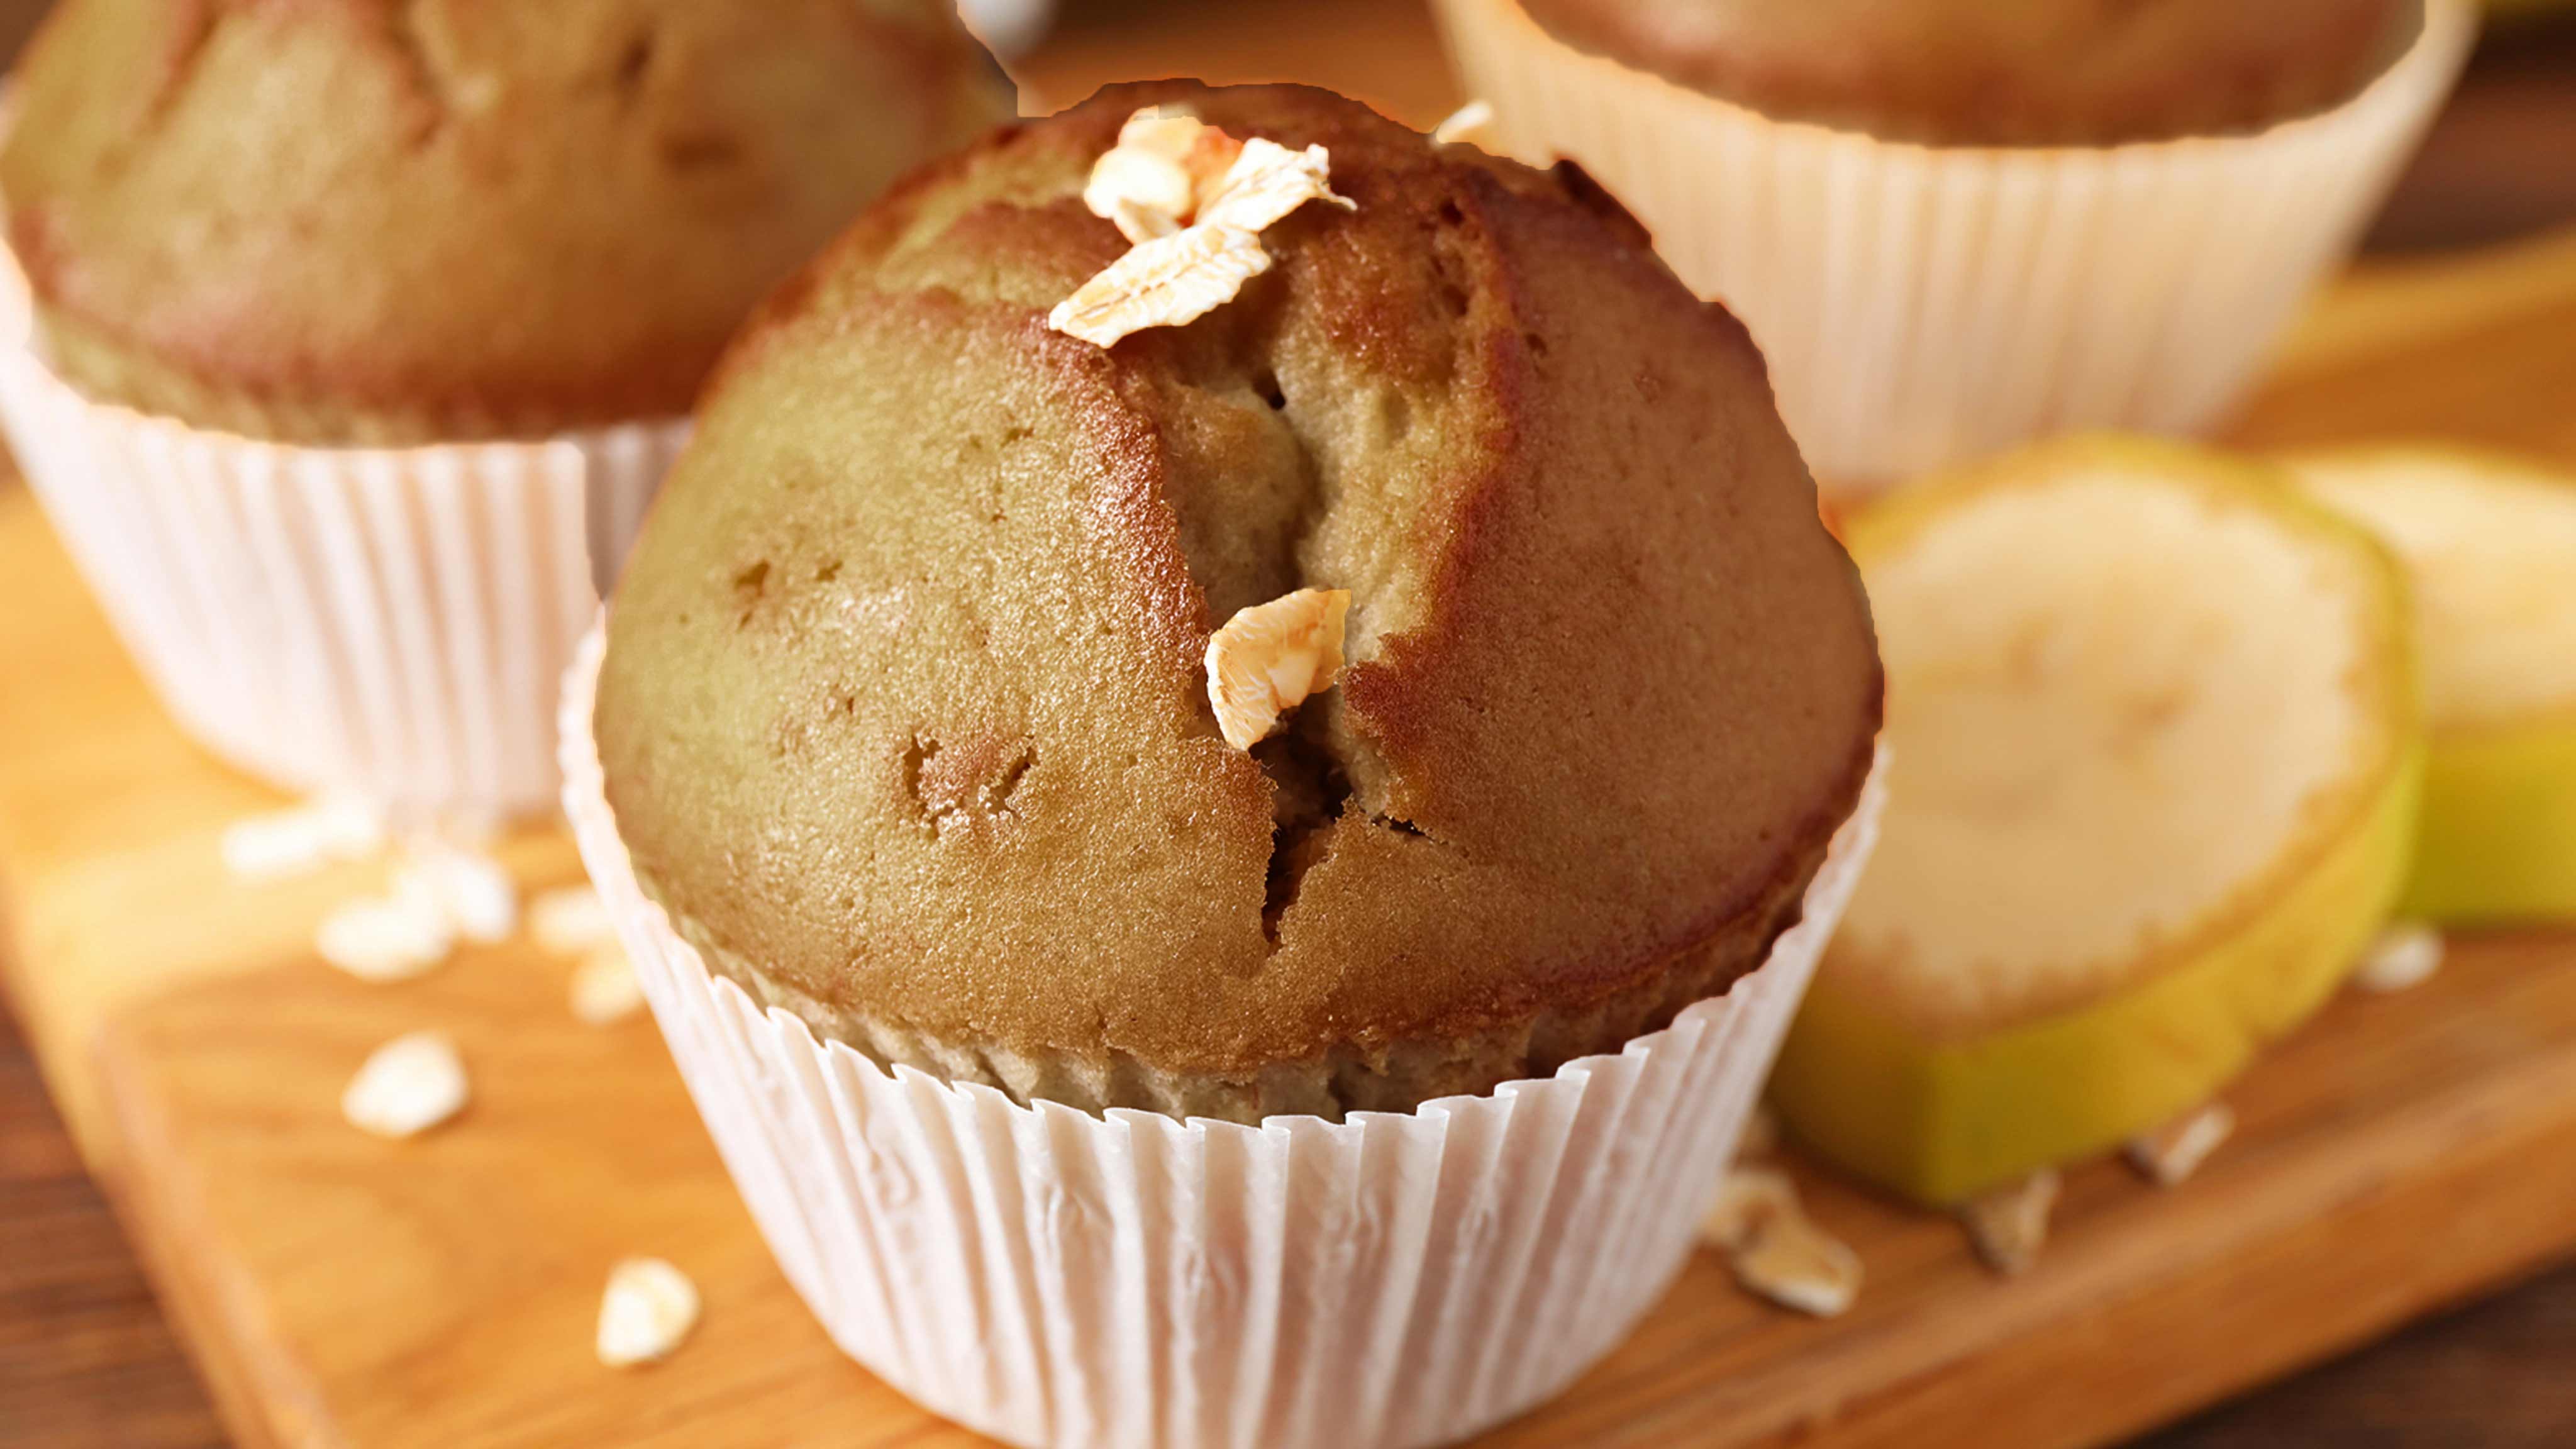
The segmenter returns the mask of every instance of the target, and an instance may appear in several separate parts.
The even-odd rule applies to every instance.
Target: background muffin
[[[595,722],[610,804],[639,876],[713,965],[875,1057],[1054,1101],[1233,1117],[1413,1106],[1615,1047],[1761,963],[1861,788],[1878,722],[1878,670],[1864,602],[1738,325],[1684,293],[1625,214],[1570,169],[1551,176],[1424,139],[1318,91],[1124,88],[918,173],[776,299],[734,350],[618,590]],[[1262,234],[1277,265],[1208,317],[1099,348],[1047,329],[1047,310],[1129,245],[1079,198],[1088,171],[1134,108],[1173,101],[1232,133],[1329,148],[1332,184],[1357,210],[1307,207]],[[1218,736],[1200,655],[1231,612],[1306,585],[1351,591],[1350,671],[1248,757]]]
[[[1495,108],[1502,145],[1518,155],[1574,158],[1635,210],[1684,281],[1739,311],[1766,354],[1792,433],[1829,487],[1855,494],[2053,433],[2102,427],[2177,434],[2205,428],[2234,402],[2310,291],[2347,253],[2455,77],[2476,27],[2472,0],[2293,0],[2262,6],[2211,0],[1815,0],[1673,0],[1435,0],[1463,79]]]
[[[2070,0],[1527,0],[1529,13],[1561,39],[1768,114],[1937,144],[2094,145],[2254,128],[2342,102],[2390,57],[2402,0]]]
[[[903,168],[1008,113],[1003,87],[946,7],[923,0],[607,0],[604,4],[351,0],[285,5],[206,0],[65,0],[14,77],[17,117],[0,165],[12,246],[32,285],[53,366],[83,393],[201,425],[308,443],[525,435],[686,411],[700,379],[744,311]]]

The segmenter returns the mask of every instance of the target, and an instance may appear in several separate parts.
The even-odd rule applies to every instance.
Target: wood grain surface
[[[311,961],[181,987],[108,1022],[99,1058],[121,1129],[132,1222],[244,1443],[372,1449],[708,1444],[969,1446],[986,1442],[926,1415],[839,1355],[779,1276],[721,1171],[647,1020],[603,1030],[576,1023],[562,1005],[567,963],[504,944],[399,988],[367,987]],[[2341,1348],[2576,1247],[2576,935],[2461,941],[2440,976],[2403,996],[2346,996],[2229,1091],[2240,1132],[2191,1183],[2168,1192],[2110,1161],[2075,1172],[2038,1268],[2006,1282],[1976,1264],[1955,1225],[1803,1173],[1810,1209],[1863,1256],[1869,1283],[1850,1315],[1827,1323],[1771,1309],[1735,1290],[1716,1255],[1700,1253],[1634,1336],[1565,1396],[1483,1442],[1496,1446],[1888,1446],[1985,1441],[2043,1448],[2103,1443]],[[335,1110],[339,1085],[377,1042],[425,1026],[452,1034],[477,1082],[467,1115],[423,1140],[388,1144],[348,1129]],[[707,1316],[691,1343],[650,1373],[614,1374],[589,1360],[589,1331],[608,1266],[636,1252],[671,1258],[700,1283]]]
[[[194,1446],[222,1441],[124,1249],[104,1201],[79,1170],[64,1130],[39,1091],[23,1042],[0,1023],[0,1444]],[[2339,308],[2345,330],[2311,328],[2286,378],[2247,415],[2241,434],[2258,442],[2334,438],[2355,432],[2459,433],[2576,456],[2576,362],[2565,349],[2576,311],[2540,309],[2518,322],[2493,313],[2516,296],[2483,264],[2468,282],[2400,268],[2361,284],[2374,306]],[[2381,1344],[2154,1437],[2159,1449],[2295,1444],[2491,1446],[2501,1449],[2576,1442],[2576,1268],[2417,1326]],[[1024,69],[1057,92],[1076,96],[1109,76],[1196,73],[1221,78],[1301,78],[1337,85],[1420,122],[1440,115],[1457,99],[1416,5],[1369,0],[1211,5],[1153,2],[1101,6]],[[2543,22],[2492,36],[2373,237],[2375,246],[2451,245],[2508,235],[2576,217],[2576,26]],[[21,634],[0,647],[0,731],[42,711],[64,679],[135,688],[121,660],[46,649]],[[0,51],[12,50],[43,0],[0,0]],[[173,748],[175,735],[139,726],[131,737],[67,759],[113,760],[124,747]],[[2392,322],[2439,354],[2442,369],[2410,367],[2386,340]],[[219,801],[264,803],[256,787],[218,775],[206,786]],[[73,772],[42,797],[95,800],[100,781]],[[0,559],[0,606],[15,605],[21,583]],[[2557,265],[2545,246],[2514,256],[2538,275]],[[0,799],[0,826],[15,820],[26,798]],[[2496,361],[2501,352],[2542,370],[2517,374]],[[77,842],[80,822],[64,816],[54,826]],[[127,902],[137,915],[161,911],[162,901]],[[319,882],[317,899],[346,885]]]
[[[27,1449],[117,1446],[121,1449],[212,1449],[225,1440],[126,1244],[48,1102],[24,1041],[7,1015],[0,1013],[0,1442]]]

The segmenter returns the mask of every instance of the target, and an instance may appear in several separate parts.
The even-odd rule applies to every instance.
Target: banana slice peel
[[[2576,920],[2576,717],[2517,726],[2436,735],[2428,759],[2423,820],[2402,912],[2449,923],[2480,924]]]
[[[2431,741],[2415,864],[2400,911],[2454,925],[2576,920],[2576,478],[2516,460],[2457,449],[2401,446],[2293,456],[2285,460],[2311,497],[2369,529],[2396,553],[2411,579]]]
[[[2414,767],[2396,772],[2362,826],[2273,905],[2180,966],[2092,1007],[1959,1042],[1923,1041],[1868,1000],[1823,977],[1812,988],[1771,1082],[1774,1101],[1793,1133],[1848,1169],[1925,1203],[1951,1206],[2045,1165],[2086,1159],[2205,1102],[2253,1061],[2263,1046],[2302,1022],[2334,991],[2377,929],[2404,871],[2415,804]]]
[[[2206,1102],[2268,1043],[2303,1020],[2336,989],[2383,920],[2404,879],[2417,821],[2424,752],[2402,582],[2391,558],[2362,531],[2297,497],[2273,470],[2144,439],[2088,438],[2056,443],[1890,499],[1852,522],[1849,537],[1877,609],[1888,670],[1893,789],[1879,851],[1784,1048],[1771,1093],[1790,1132],[1844,1167],[1924,1203],[1951,1206],[2052,1165],[2096,1155]]]

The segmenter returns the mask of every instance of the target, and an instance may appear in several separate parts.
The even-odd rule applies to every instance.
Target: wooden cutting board
[[[10,923],[8,986],[79,1139],[118,1197],[237,1435],[252,1446],[928,1445],[976,1442],[917,1411],[833,1351],[774,1270],[723,1175],[648,1022],[584,1028],[563,1007],[567,966],[520,943],[467,951],[441,973],[400,987],[367,988],[312,961],[305,942],[327,906],[372,883],[366,866],[258,888],[227,881],[215,856],[224,823],[280,802],[193,751],[156,711],[21,491],[0,497],[0,894]],[[2107,1164],[2075,1174],[2041,1265],[2009,1283],[1974,1266],[1952,1225],[1812,1180],[1812,1206],[1864,1256],[1869,1285],[1848,1317],[1818,1323],[1747,1300],[1703,1254],[1632,1340],[1561,1400],[1494,1438],[1495,1444],[2096,1444],[2120,1438],[2576,1250],[2576,934],[2462,940],[2432,983],[2396,997],[2341,999],[2229,1093],[2244,1125],[2198,1179],[2162,1192]],[[2520,447],[2576,463],[2576,235],[2462,262],[2375,272],[2341,285],[2303,331],[2235,433],[2262,446],[2423,434]],[[372,1045],[422,1025],[454,1033],[477,1081],[467,1116],[416,1143],[377,1143],[337,1121],[338,1088]],[[615,1374],[591,1362],[590,1327],[608,1265],[634,1252],[668,1256],[698,1279],[708,1302],[700,1332],[671,1362]],[[504,856],[532,888],[574,877],[564,840],[537,830],[508,841]]]

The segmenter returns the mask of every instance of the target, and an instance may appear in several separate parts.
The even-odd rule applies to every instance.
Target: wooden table
[[[0,1019],[0,1445],[213,1446],[224,1439],[100,1196],[79,1166],[16,1032]],[[2576,1442],[2576,1269],[2571,1266],[2154,1437],[2158,1449],[2311,1443],[2527,1447]],[[1371,1],[1209,6],[1164,1],[1084,15],[1024,69],[1050,98],[1075,97],[1106,76],[1190,71],[1225,80],[1294,76],[1334,85],[1417,122],[1437,117],[1456,99],[1444,69],[1429,57],[1429,25],[1412,5]],[[2576,25],[2531,30],[2482,56],[2466,89],[2381,223],[2377,244],[2414,247],[2458,244],[2576,215],[2576,167],[2547,161],[2576,155]],[[0,2],[0,43],[14,44],[38,3]],[[1293,24],[1263,23],[1289,10],[1308,12]]]

